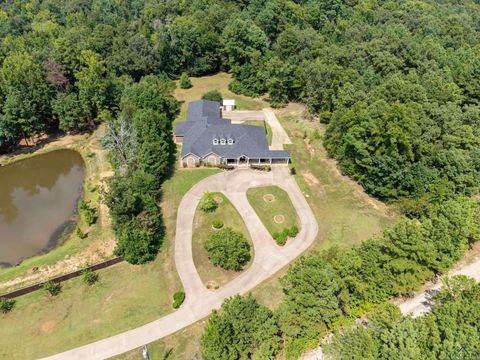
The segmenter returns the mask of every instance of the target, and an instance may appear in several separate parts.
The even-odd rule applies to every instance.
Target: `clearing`
[[[367,195],[356,182],[340,174],[334,161],[329,159],[322,144],[322,135],[326,127],[316,122],[302,119],[303,105],[292,104],[285,108],[274,112],[294,143],[285,148],[290,151],[296,171],[295,177],[317,219],[319,226],[319,233],[311,250],[323,250],[333,246],[347,248],[356,245],[395,223],[397,219],[397,214],[381,202]],[[167,354],[176,359],[192,359],[200,356],[200,338],[206,321],[202,320],[174,334],[149,344],[152,355],[162,358]],[[278,279],[286,272],[286,268],[255,288],[252,293],[261,302],[273,308],[282,300],[283,292]],[[201,94],[212,89],[209,85],[225,81],[225,73],[213,76],[192,79],[194,87],[185,92],[191,93],[196,91]],[[117,359],[142,359],[141,349],[136,349],[115,358]],[[250,99],[257,103],[249,108],[255,110],[266,108],[264,102],[258,99]],[[201,91],[194,88],[201,87]]]

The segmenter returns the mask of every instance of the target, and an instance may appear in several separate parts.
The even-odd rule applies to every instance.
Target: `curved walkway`
[[[186,294],[185,302],[180,309],[157,320],[132,330],[47,358],[51,360],[96,359],[105,359],[134,349],[173,333],[209,315],[212,310],[220,307],[224,299],[239,293],[243,295],[277,272],[305,251],[314,241],[318,232],[318,225],[314,215],[297,184],[287,167],[273,167],[272,172],[260,172],[247,169],[240,169],[211,176],[196,184],[183,198],[178,209],[175,244],[175,258],[176,266]],[[199,201],[205,191],[221,192],[227,196],[243,218],[254,244],[255,256],[253,263],[248,269],[226,285],[215,291],[209,290],[203,284],[193,262],[192,249],[192,230],[194,215]],[[301,221],[301,230],[295,240],[282,247],[277,246],[249,203],[246,196],[247,189],[252,187],[276,185],[288,193]]]

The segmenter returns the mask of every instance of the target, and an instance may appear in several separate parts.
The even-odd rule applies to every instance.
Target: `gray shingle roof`
[[[267,141],[265,128],[261,126],[237,124],[232,124],[230,120],[221,118],[221,114],[219,108],[220,104],[216,102],[202,100],[189,103],[187,121],[176,124],[175,135],[180,136],[184,136],[181,156],[182,158],[191,153],[202,158],[213,152],[223,158],[237,158],[244,156],[251,158],[290,158],[288,151],[273,151],[269,150]],[[220,139],[234,139],[233,145],[220,145]],[[214,139],[219,139],[219,145],[214,145]]]

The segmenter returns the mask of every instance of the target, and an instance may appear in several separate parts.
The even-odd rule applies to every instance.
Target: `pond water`
[[[83,160],[79,153],[71,150],[59,150],[16,162],[8,166],[0,167],[0,266],[16,265],[24,259],[44,252],[56,246],[66,229],[75,219],[77,203],[82,194],[85,174],[85,168]]]

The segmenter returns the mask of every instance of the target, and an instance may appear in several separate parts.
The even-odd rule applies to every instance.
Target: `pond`
[[[78,201],[82,195],[85,172],[85,167],[82,157],[78,152],[70,150],[58,150],[16,162],[0,168],[0,266],[10,266],[20,263],[23,259],[46,252],[56,246],[66,231],[75,220]]]

